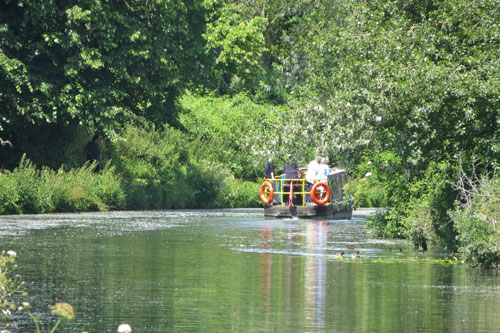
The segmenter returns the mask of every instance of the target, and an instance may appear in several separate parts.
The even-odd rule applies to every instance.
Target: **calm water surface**
[[[64,321],[59,332],[114,332],[120,323],[129,323],[135,332],[398,332],[405,330],[431,332],[500,332],[500,278],[498,272],[473,269],[462,266],[444,266],[418,260],[433,255],[416,253],[406,242],[373,240],[366,232],[366,220],[361,216],[348,220],[285,220],[263,219],[261,210],[224,210],[214,211],[117,212],[113,213],[24,216],[0,216],[0,242],[4,250],[15,250],[18,255],[19,272],[26,282],[33,313],[42,316],[41,323],[45,329],[55,322],[49,306],[58,302],[70,302],[77,313],[74,321]],[[19,332],[34,331],[33,323],[23,315],[16,317]],[[359,251],[361,258],[351,260],[351,254]],[[346,257],[342,260],[334,255],[344,251]]]

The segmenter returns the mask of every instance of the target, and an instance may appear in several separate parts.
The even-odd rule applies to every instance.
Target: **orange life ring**
[[[262,185],[261,186],[260,193],[260,197],[261,201],[265,204],[269,204],[271,203],[273,198],[274,192],[272,184],[268,181],[264,181]],[[266,188],[268,188],[268,193],[266,198],[266,196]]]
[[[330,189],[328,185],[323,182],[319,182],[314,184],[312,188],[310,193],[312,201],[318,205],[323,205],[327,203],[330,197]],[[326,189],[325,197],[322,200],[318,197],[316,197],[316,190],[318,187],[322,187]]]

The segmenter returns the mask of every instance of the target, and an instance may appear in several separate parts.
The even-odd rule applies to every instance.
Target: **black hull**
[[[268,206],[264,207],[264,213],[265,217],[282,218],[290,218],[294,217],[303,218],[310,218],[321,217],[331,219],[351,219],[352,215],[352,206],[349,204],[337,205],[327,204],[322,206],[314,205],[297,206],[293,205],[291,211],[289,206],[280,205]]]

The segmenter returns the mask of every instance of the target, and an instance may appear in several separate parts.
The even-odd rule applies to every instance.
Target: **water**
[[[115,332],[118,324],[129,323],[135,332],[397,332],[405,330],[431,332],[497,332],[500,327],[500,279],[498,272],[472,269],[463,265],[445,266],[424,259],[436,254],[420,254],[403,241],[383,241],[370,238],[366,231],[366,219],[357,216],[351,220],[286,220],[264,219],[261,210],[223,210],[215,211],[130,212],[0,217],[0,248],[17,252],[18,271],[26,282],[33,314],[42,316],[41,323],[45,330],[56,322],[48,307],[58,302],[70,302],[76,311],[76,320],[62,322],[60,332]],[[20,332],[34,332],[33,322],[24,314],[14,316]],[[361,258],[351,259],[351,254],[358,252]],[[335,256],[345,251],[345,260]]]

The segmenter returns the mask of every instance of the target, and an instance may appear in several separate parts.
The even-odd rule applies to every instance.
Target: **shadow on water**
[[[366,217],[358,214],[351,220],[264,219],[260,208],[233,210],[161,211],[5,216],[0,217],[0,240],[4,249],[12,249],[18,253],[19,272],[26,281],[35,314],[42,314],[42,324],[47,327],[55,319],[48,314],[48,305],[65,300],[74,306],[77,316],[73,322],[65,322],[61,332],[114,332],[121,322],[129,323],[135,332],[238,331],[330,332],[335,331],[401,331],[409,328],[420,331],[471,331],[494,332],[500,325],[500,279],[496,272],[475,270],[462,265],[446,266],[423,260],[439,254],[418,253],[408,243],[398,240],[382,240],[371,238],[366,228]],[[16,323],[21,331],[34,331],[33,322],[21,315]]]

